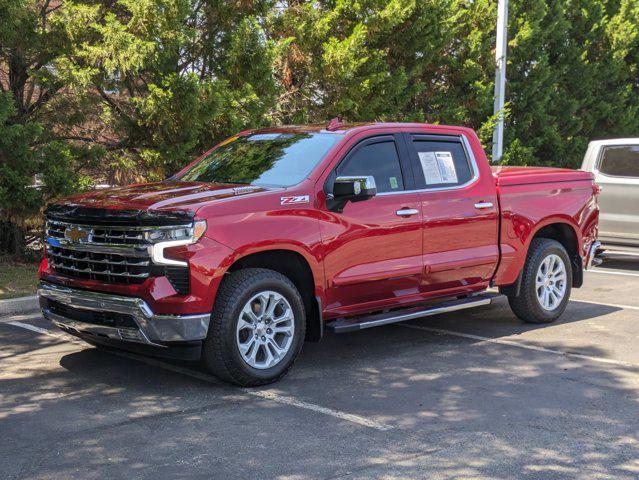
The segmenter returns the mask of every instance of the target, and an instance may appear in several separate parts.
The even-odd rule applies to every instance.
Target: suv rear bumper
[[[41,282],[38,289],[38,295],[43,316],[64,330],[74,333],[91,335],[97,339],[101,338],[165,348],[168,344],[203,341],[207,334],[211,314],[179,315],[156,315],[144,300],[139,298],[108,294],[65,287],[46,282]]]

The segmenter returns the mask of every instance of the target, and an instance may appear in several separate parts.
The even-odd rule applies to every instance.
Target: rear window
[[[602,174],[611,176],[626,177],[632,177],[639,178],[639,146],[608,146],[604,148],[598,169]]]
[[[441,141],[418,138],[413,139],[412,143],[417,153],[419,162],[416,177],[418,188],[425,189],[447,187],[452,187],[465,184],[472,179],[473,173],[462,144],[456,141]]]

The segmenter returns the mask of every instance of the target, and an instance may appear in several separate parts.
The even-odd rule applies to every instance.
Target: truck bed
[[[560,168],[542,167],[507,167],[499,166],[497,167],[492,167],[493,175],[495,177],[497,186],[508,186],[539,183],[552,183],[572,181],[592,181],[594,177],[590,172]]]
[[[499,239],[501,258],[494,280],[495,285],[506,285],[516,282],[518,275],[535,232],[545,228],[567,228],[568,232],[549,232],[547,236],[567,234],[574,238],[574,246],[571,252],[575,265],[587,257],[589,245],[596,239],[598,214],[594,176],[589,172],[558,168],[534,167],[492,167],[498,194],[501,216]],[[566,226],[558,227],[552,224],[561,224]]]

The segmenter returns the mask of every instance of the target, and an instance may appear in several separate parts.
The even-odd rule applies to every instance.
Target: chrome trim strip
[[[54,313],[43,307],[43,315],[53,321],[81,332],[103,333],[112,338],[158,346],[164,346],[157,342],[192,341],[203,340],[207,334],[211,314],[182,315],[158,315],[154,313],[146,302],[139,298],[121,296],[69,288],[41,281],[38,291],[38,296],[41,300],[41,305],[45,304],[44,299],[56,301],[73,308],[98,311],[104,311],[131,315],[138,326],[140,330],[104,326],[87,323],[64,317]],[[122,333],[126,333],[127,338],[123,338]]]
[[[491,208],[494,206],[492,202],[478,202],[480,203],[475,203],[474,206],[477,209],[486,209]]]
[[[66,266],[53,261],[49,260],[50,265],[55,269],[60,270],[66,270],[74,272],[91,274],[98,275],[112,276],[132,278],[145,278],[149,277],[149,272],[139,273],[118,272],[114,272],[106,270],[104,271],[100,271],[94,270],[90,268],[83,269],[74,267]]]
[[[447,187],[442,187],[419,189],[395,191],[378,193],[377,196],[395,195],[428,192],[433,192],[455,190],[462,189],[476,183],[479,179],[479,169],[476,160],[469,142],[468,141],[465,134],[461,134],[457,135],[449,135],[452,137],[458,137],[461,141],[473,172],[473,177],[463,184]],[[417,134],[428,135],[428,133],[414,133]]]
[[[104,244],[97,244],[87,243],[83,244],[70,242],[62,238],[48,237],[45,240],[47,244],[56,247],[68,249],[77,251],[86,252],[106,254],[113,254],[132,257],[145,258],[150,258],[150,245],[125,247],[120,244],[116,245]]]
[[[396,210],[396,215],[401,216],[410,216],[415,215],[419,213],[419,210],[415,209],[401,209],[397,211]]]
[[[106,264],[120,266],[145,267],[149,265],[149,260],[143,259],[138,262],[133,262],[124,260],[120,261],[114,260],[102,260],[88,259],[84,257],[77,257],[65,255],[48,251],[47,253],[53,257],[69,260],[82,262],[89,263]]]

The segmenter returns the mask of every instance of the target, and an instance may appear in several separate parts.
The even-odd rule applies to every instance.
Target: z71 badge
[[[281,205],[285,205],[300,204],[309,203],[309,195],[300,195],[296,196],[287,196],[281,197]]]

